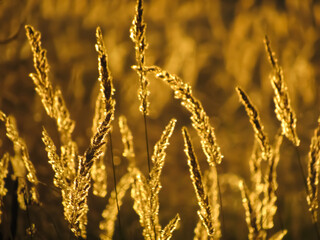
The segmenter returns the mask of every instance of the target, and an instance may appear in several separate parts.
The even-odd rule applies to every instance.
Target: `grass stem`
[[[121,224],[120,211],[120,209],[118,199],[117,188],[116,175],[115,170],[114,157],[113,153],[112,136],[110,131],[109,133],[109,139],[110,149],[111,157],[113,172],[114,187],[116,199],[116,202],[118,214],[118,220],[119,228],[120,238],[123,239]]]

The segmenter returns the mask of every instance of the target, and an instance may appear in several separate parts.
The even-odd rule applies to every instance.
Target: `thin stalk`
[[[308,196],[309,194],[306,178],[305,174],[304,173],[303,166],[302,166],[300,154],[297,146],[295,146],[296,154],[297,154],[297,158],[298,162],[301,175],[302,176],[305,188],[306,195]],[[317,222],[315,222],[312,220],[313,224],[317,237],[318,240],[320,240],[320,234],[317,224]],[[311,213],[309,214],[312,214],[310,211],[307,211]],[[311,216],[311,220],[312,219],[312,215]]]
[[[146,147],[147,152],[148,168],[150,174],[151,169],[150,158],[149,149],[148,138],[147,123],[147,119],[145,111],[143,114],[144,120],[145,135]]]
[[[121,239],[123,239],[122,231],[121,227],[120,210],[119,204],[118,201],[118,197],[117,190],[116,186],[117,186],[115,170],[114,157],[113,152],[112,139],[111,132],[109,132],[109,139],[110,149],[111,157],[113,172],[114,187],[116,199],[117,210],[118,212],[118,217],[119,231]]]
[[[222,201],[220,184],[219,179],[218,170],[216,166],[217,185],[218,189],[219,200],[220,206],[221,223],[221,236],[222,240],[225,233],[225,229],[224,231],[225,224],[223,212],[223,206]]]

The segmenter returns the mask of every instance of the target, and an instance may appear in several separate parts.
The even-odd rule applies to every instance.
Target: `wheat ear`
[[[201,171],[191,142],[191,139],[188,133],[187,128],[183,127],[182,132],[184,140],[185,148],[185,152],[188,158],[188,163],[190,172],[190,176],[194,187],[200,209],[201,210],[197,212],[203,224],[206,228],[209,237],[212,238],[214,237],[215,229],[214,231],[213,222],[212,211],[210,206],[208,196],[206,192],[203,184]]]
[[[268,55],[269,60],[273,69],[273,74],[270,75],[270,79],[274,90],[274,98],[273,98],[275,105],[275,112],[278,119],[281,122],[282,132],[295,146],[299,146],[300,142],[296,132],[296,124],[297,120],[294,112],[291,106],[290,101],[288,90],[286,85],[284,81],[282,68],[278,65],[278,61],[275,57],[275,55],[271,48],[269,39],[266,35],[264,40],[266,51]]]

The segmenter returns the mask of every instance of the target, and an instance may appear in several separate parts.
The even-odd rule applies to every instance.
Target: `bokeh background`
[[[239,102],[235,87],[240,86],[246,91],[260,112],[262,121],[271,140],[280,126],[275,116],[272,98],[273,91],[269,80],[270,68],[262,41],[267,33],[283,69],[293,107],[297,115],[297,131],[301,141],[299,152],[306,171],[308,149],[320,110],[320,2],[315,0],[239,0],[161,0],[155,1],[145,0],[144,5],[148,47],[146,58],[146,65],[155,64],[179,76],[193,87],[194,94],[202,103],[215,130],[224,158],[218,169],[221,178],[225,235],[222,239],[246,239],[248,234],[240,194],[236,185],[237,177],[244,178],[250,187],[248,162],[253,146],[253,132],[244,109]],[[52,188],[53,172],[47,158],[41,138],[42,125],[46,127],[58,147],[59,138],[54,121],[48,118],[34,89],[33,81],[27,76],[33,71],[32,55],[24,30],[24,24],[31,24],[42,33],[42,46],[48,50],[48,58],[51,68],[50,77],[54,85],[61,88],[72,118],[77,122],[73,137],[83,153],[90,141],[95,99],[98,91],[97,55],[94,48],[96,27],[100,26],[103,32],[116,92],[116,116],[112,135],[116,166],[117,180],[126,172],[127,162],[121,155],[123,149],[117,121],[119,115],[125,115],[133,133],[137,164],[143,172],[147,174],[147,165],[144,135],[143,117],[138,110],[139,102],[137,97],[138,77],[131,67],[135,63],[134,46],[129,37],[129,31],[135,11],[135,0],[0,0],[0,110],[16,117],[20,134],[26,141],[40,181],[46,184],[39,187],[42,207],[30,206],[30,217],[37,227],[37,239],[65,239],[69,237],[68,227],[63,215],[60,192]],[[163,227],[178,212],[181,217],[180,227],[173,235],[174,239],[192,239],[194,226],[198,220],[196,199],[190,178],[180,130],[184,124],[190,129],[202,171],[208,168],[198,137],[192,128],[188,113],[173,96],[171,89],[163,82],[150,76],[150,114],[148,121],[150,147],[158,140],[166,124],[174,117],[179,121],[172,137],[161,179],[163,187],[160,193],[160,221]],[[306,203],[302,179],[298,171],[297,154],[292,144],[286,139],[281,148],[281,157],[278,169],[278,198],[279,214],[288,233],[285,239],[315,239]],[[133,210],[129,192],[121,209],[121,224],[125,239],[142,239],[138,217]],[[88,239],[98,239],[101,214],[109,198],[97,198],[91,193],[89,199],[88,228]],[[4,200],[4,212],[1,230],[5,235],[10,227],[12,210],[13,182],[9,176],[7,182],[8,193]],[[18,210],[18,239],[25,239],[25,230],[28,226],[26,212]],[[12,145],[5,136],[4,124],[0,124],[0,153],[13,152]],[[106,162],[108,174],[108,188],[109,194],[114,186],[109,147]],[[280,230],[279,216],[275,216],[275,231]],[[117,224],[114,239],[120,239]]]

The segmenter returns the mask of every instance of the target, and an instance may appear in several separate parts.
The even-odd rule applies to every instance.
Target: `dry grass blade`
[[[258,111],[252,103],[248,95],[239,87],[236,88],[236,89],[239,96],[240,100],[245,107],[247,113],[255,133],[255,137],[259,143],[262,151],[262,155],[263,159],[268,160],[271,156],[271,149],[267,135],[265,134],[263,125],[262,125]]]
[[[7,190],[5,186],[5,178],[7,177],[8,171],[8,166],[10,158],[10,157],[9,153],[5,153],[1,159],[0,162],[0,223],[2,222],[1,218],[3,205],[3,197],[7,194]]]
[[[192,114],[191,119],[193,127],[197,130],[197,132],[201,139],[202,148],[207,157],[208,163],[212,166],[214,166],[221,163],[223,157],[220,151],[220,148],[217,144],[216,137],[214,132],[214,128],[210,125],[209,118],[204,110],[202,105],[200,101],[193,96],[191,86],[185,83],[177,76],[169,73],[156,66],[148,67],[148,71],[154,72],[159,79],[161,79],[169,85],[174,92],[174,96],[182,101],[181,104]]]
[[[118,214],[117,207],[116,195],[115,191],[112,191],[107,205],[105,209],[102,214],[103,219],[100,223],[100,230],[102,231],[100,235],[100,239],[106,239],[104,240],[112,239],[114,232],[114,228],[116,219]],[[130,186],[133,181],[132,175],[131,173],[127,173],[122,177],[117,185],[117,186],[118,203],[120,207],[122,204],[122,200]]]
[[[314,132],[314,134],[311,140],[310,148],[309,152],[308,171],[307,183],[308,187],[308,194],[307,199],[309,207],[309,210],[312,214],[313,222],[317,222],[318,200],[318,194],[319,190],[318,186],[319,182],[319,178],[320,158],[320,117],[318,120],[318,125]]]
[[[162,231],[161,234],[161,240],[168,240],[172,238],[172,234],[173,232],[177,227],[180,220],[180,217],[178,213],[168,224]]]
[[[200,210],[198,214],[203,224],[206,228],[209,237],[214,237],[214,229],[213,224],[212,211],[209,202],[208,196],[204,188],[200,168],[196,157],[194,151],[191,141],[191,139],[186,128],[182,127],[182,133],[184,138],[185,148],[185,152],[188,158],[188,163],[190,172],[190,176],[195,190]]]
[[[273,53],[271,49],[270,42],[267,36],[265,36],[265,45],[269,60],[271,64],[273,69],[273,73],[270,77],[271,82],[274,90],[275,95],[273,99],[275,104],[275,110],[277,118],[281,122],[282,132],[295,146],[299,146],[300,142],[296,132],[296,124],[297,120],[294,112],[291,107],[287,87],[284,81],[282,69],[278,64],[278,62]]]
[[[139,77],[140,87],[138,97],[141,102],[139,110],[144,114],[147,115],[149,114],[149,106],[150,104],[148,99],[149,93],[148,87],[149,83],[146,77],[146,72],[144,68],[145,62],[145,51],[147,47],[146,38],[146,25],[143,18],[143,0],[137,0],[135,16],[130,29],[130,37],[135,44],[135,51],[136,61],[138,68],[135,69]]]

